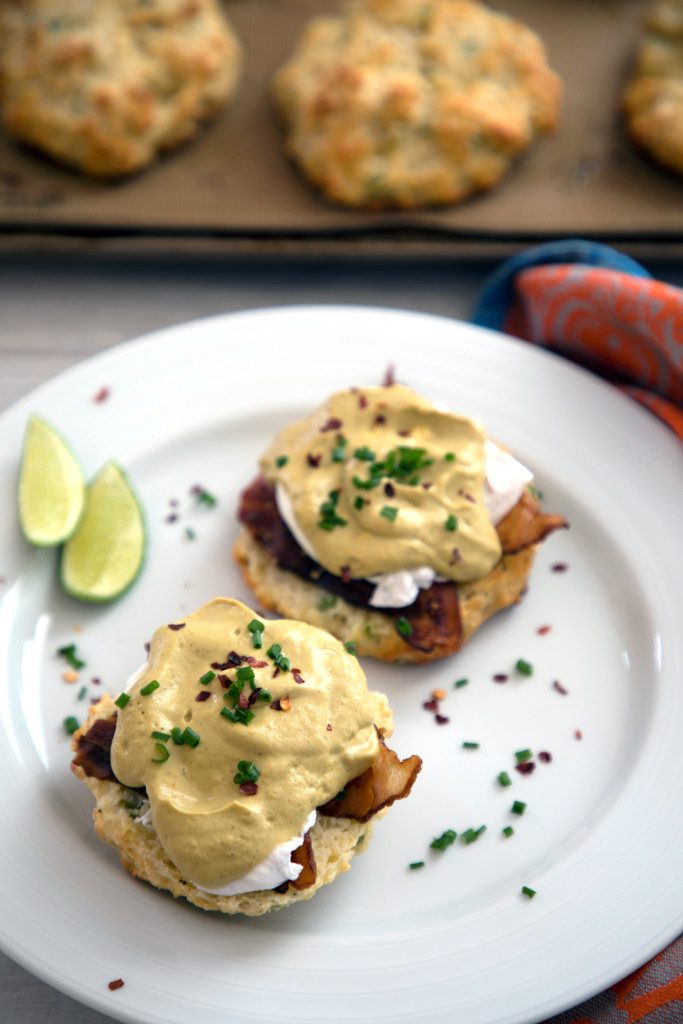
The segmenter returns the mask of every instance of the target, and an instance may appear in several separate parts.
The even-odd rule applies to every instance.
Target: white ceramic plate
[[[6,509],[0,536],[0,784],[0,939],[4,949],[27,968],[73,997],[125,1022],[297,1022],[530,1022],[581,1001],[634,969],[676,936],[683,922],[680,868],[683,632],[680,627],[680,511],[683,505],[681,453],[676,441],[654,419],[585,372],[522,343],[449,320],[383,310],[321,307],[279,309],[215,318],[156,333],[78,366],[22,400],[0,419],[0,473]],[[378,825],[368,854],[311,902],[259,920],[205,914],[129,878],[91,830],[91,796],[71,775],[62,718],[85,713],[77,691],[120,690],[153,629],[220,593],[250,599],[230,559],[238,492],[254,475],[257,456],[276,430],[341,387],[378,382],[391,361],[401,378],[432,399],[483,419],[491,432],[534,469],[548,508],[565,512],[573,527],[547,540],[523,604],[487,623],[461,655],[426,668],[404,668],[365,663],[370,685],[388,692],[397,718],[394,745],[403,756],[419,751],[425,766],[412,794]],[[57,589],[54,552],[28,549],[11,512],[22,433],[30,410],[49,418],[72,440],[89,476],[110,456],[126,466],[147,510],[151,539],[147,568],[132,591],[112,607],[90,607],[68,599]],[[88,662],[78,684],[67,686],[55,648],[74,641]],[[473,845],[430,851],[433,836],[484,824],[488,831]],[[513,770],[514,750],[549,750],[552,760],[524,778]],[[440,727],[422,705],[436,687],[448,691],[441,709],[450,721]],[[193,507],[188,491],[199,482],[220,498],[214,510]],[[530,679],[510,670],[520,656],[535,666]],[[523,818],[508,813],[514,798],[528,803]],[[514,786],[501,790],[494,777],[506,768]],[[105,384],[110,399],[98,405],[91,397]],[[126,986],[110,993],[106,983],[121,976]],[[538,890],[532,901],[519,894],[522,884]],[[496,672],[511,673],[505,686],[491,681]],[[563,697],[551,685],[557,678],[570,693]],[[462,741],[480,741],[479,750],[463,750]],[[510,840],[500,835],[507,823],[516,829]],[[177,522],[165,522],[177,498]]]

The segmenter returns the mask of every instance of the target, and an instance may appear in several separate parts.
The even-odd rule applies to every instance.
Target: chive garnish
[[[195,749],[200,743],[200,737],[196,732],[189,727],[187,727],[183,730],[182,737],[183,743]]]
[[[119,696],[114,702],[114,703],[119,709],[123,709],[127,704],[130,700],[129,694],[122,692]]]
[[[523,659],[518,659],[515,665],[515,669],[521,674],[527,676],[531,676],[533,673],[533,668],[532,664]]]
[[[502,830],[502,835],[508,838],[514,834],[514,830],[512,826],[505,826]]]
[[[152,680],[144,686],[139,691],[141,696],[147,696],[154,692],[160,686],[158,680]]]
[[[252,641],[252,646],[256,649],[260,649],[262,646],[262,635],[265,625],[257,619],[254,619],[246,626],[251,635]]]
[[[397,507],[389,506],[386,505],[381,508],[380,513],[381,516],[392,522],[396,520],[399,510]]]
[[[375,462],[375,454],[368,446],[363,446],[358,448],[354,452],[354,456],[358,459],[362,461]]]
[[[501,771],[497,776],[497,780],[499,784],[503,787],[507,787],[511,785],[512,781],[509,775],[506,771]]]
[[[175,745],[181,745],[184,743],[183,734],[182,730],[178,726],[171,728],[171,736],[172,740]]]
[[[164,744],[160,743],[154,743],[154,749],[157,755],[150,760],[154,763],[162,763],[169,759],[170,753]]]
[[[486,825],[482,825],[477,829],[468,828],[465,832],[461,833],[460,838],[466,846],[476,841],[486,829]]]
[[[237,682],[243,684],[248,682],[253,685],[255,678],[255,674],[253,668],[250,666],[243,666],[237,669],[236,676]]]
[[[462,678],[454,681],[454,688],[460,688],[469,684],[469,678]]]
[[[273,643],[266,653],[268,657],[275,661],[279,658],[282,650],[281,645],[277,643]]]
[[[452,463],[456,461],[456,457],[455,453],[451,452],[449,452],[445,454],[444,459],[447,463],[448,462]]]
[[[78,656],[76,644],[74,643],[58,648],[57,654],[63,657],[73,670],[79,670],[86,666],[86,662],[84,661]]]
[[[80,701],[84,699],[87,694],[88,691],[87,686],[83,686],[79,691],[77,699]]]
[[[205,674],[201,676],[199,680],[200,684],[204,685],[208,685],[215,679],[216,675],[215,671],[209,670]]]
[[[354,509],[359,510],[363,508],[365,504],[365,501],[361,495],[357,495],[354,500]]]
[[[80,725],[77,719],[73,716],[67,716],[63,721],[63,725],[65,730],[68,735],[71,735],[79,729]]]
[[[336,595],[332,594],[324,594],[320,599],[318,603],[318,610],[323,611],[328,610],[332,608],[336,605],[337,599]]]
[[[403,616],[400,616],[395,623],[395,627],[400,636],[406,638],[411,637],[414,631],[409,620]]]
[[[537,894],[537,891],[525,885],[521,889],[521,893],[531,899]]]
[[[254,718],[254,713],[247,708],[236,707],[235,710],[225,707],[221,709],[220,714],[232,722],[238,724],[248,725],[250,721]]]
[[[272,699],[272,695],[268,690],[262,689],[259,695],[259,699],[265,702],[270,702]]]
[[[331,454],[332,461],[337,463],[344,462],[346,455],[345,449],[348,443],[347,439],[343,435],[339,435],[337,439],[337,443]]]
[[[288,460],[288,455],[279,455],[275,460],[275,464],[277,468],[282,468],[287,464]]]
[[[430,844],[430,848],[443,851],[454,843],[457,837],[457,834],[454,830],[450,829],[443,832],[440,836],[433,839]]]
[[[217,503],[217,498],[206,489],[200,486],[195,487],[197,488],[193,488],[193,493],[198,504],[211,508],[215,507]]]
[[[418,861],[409,863],[409,870],[415,870],[423,868],[425,865],[425,861]]]
[[[162,742],[167,742],[171,738],[171,734],[159,731],[152,731],[150,735],[152,739],[153,738]]]
[[[240,760],[237,765],[237,770],[233,780],[235,784],[240,785],[246,782],[257,782],[261,773],[253,761]]]
[[[185,534],[187,541],[194,541],[196,538],[196,532],[190,527],[185,527]]]
[[[463,749],[479,749],[480,745],[479,742],[466,741],[462,743]]]
[[[321,517],[317,524],[319,528],[323,529],[329,532],[338,527],[342,527],[347,525],[347,521],[337,514],[336,509],[339,498],[339,490],[334,490],[329,492],[328,499],[320,505],[319,510]]]
[[[516,751],[514,756],[517,764],[520,764],[531,760],[533,755],[531,749],[526,748],[522,750]]]
[[[357,656],[357,652],[355,642],[349,641],[344,643],[344,647],[347,652],[348,653],[353,656]]]
[[[458,527],[458,519],[456,515],[450,514],[447,518],[444,525],[446,530],[450,532],[454,532]]]
[[[517,815],[523,815],[527,806],[526,802],[515,800],[511,808],[511,812]]]

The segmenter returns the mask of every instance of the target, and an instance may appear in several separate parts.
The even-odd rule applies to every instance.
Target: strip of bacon
[[[102,780],[110,780],[117,781],[111,767],[110,752],[116,725],[116,714],[107,719],[95,719],[89,730],[83,735],[79,736],[77,743],[77,750],[72,762],[72,767],[81,768],[86,775]]]
[[[366,821],[381,810],[390,806],[397,800],[408,796],[422,765],[422,760],[417,754],[401,761],[396,753],[384,744],[384,729],[377,729],[379,744],[378,755],[370,768],[347,784],[341,794],[319,808],[320,813],[333,817],[343,817],[361,821]]]

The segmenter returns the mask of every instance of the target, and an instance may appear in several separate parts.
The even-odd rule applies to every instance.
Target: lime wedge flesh
[[[19,517],[22,530],[27,540],[36,546],[47,547],[60,544],[71,536],[77,526],[84,508],[85,486],[80,466],[65,441],[49,424],[36,416],[31,416],[27,424],[24,441],[18,492]]]
[[[68,594],[85,601],[106,602],[120,596],[135,580],[143,564],[146,544],[145,524],[140,505],[122,469],[113,462],[108,462],[88,486],[85,511],[75,534],[63,549],[61,565],[61,584]]]

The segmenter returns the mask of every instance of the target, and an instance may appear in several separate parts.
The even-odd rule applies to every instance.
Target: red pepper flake
[[[579,741],[583,739],[583,735],[581,730],[580,729],[576,729],[574,733],[574,736],[577,741]]]
[[[382,386],[386,387],[390,387],[396,383],[395,370],[395,364],[389,364],[386,369],[382,382]]]
[[[145,642],[143,646],[146,653],[149,654],[150,650],[150,646],[151,646],[149,642]],[[172,626],[171,626],[168,628],[177,628]],[[176,627],[179,628],[181,627]]]
[[[439,713],[435,714],[435,720],[437,724],[441,725],[449,723],[449,718]]]
[[[90,681],[92,685],[100,685],[101,683],[101,678],[99,677],[91,677]]]
[[[387,497],[395,497],[395,489],[393,485],[388,481],[384,486],[384,492]]]
[[[508,675],[504,673],[495,673],[492,678],[494,682],[499,683],[504,683],[508,681]]]
[[[351,580],[351,573],[350,566],[345,565],[340,567],[340,575],[343,582],[348,584]]]
[[[169,506],[174,508],[179,506],[179,502],[177,498],[170,498],[168,502]]]
[[[433,482],[431,481],[424,481],[421,486],[424,490],[428,490],[433,486]]]
[[[217,671],[223,672],[226,670],[234,667],[232,662],[226,661],[222,663],[217,662],[211,663],[211,668]]]
[[[384,425],[386,422],[386,416],[380,413],[375,416],[373,421],[374,425]]]
[[[262,660],[259,660],[252,656],[242,656],[242,661],[254,668],[261,668],[266,667],[268,663]]]
[[[234,651],[229,651],[226,657],[228,662],[234,666],[238,666],[242,664],[243,657]]]
[[[290,710],[292,706],[291,701],[288,695],[278,698],[269,705],[273,710],[286,712]]]
[[[257,784],[253,782],[248,781],[240,784],[239,788],[241,793],[246,796],[253,796],[258,792],[258,788]]]
[[[476,498],[472,494],[461,489],[457,492],[461,496],[467,501],[473,504],[476,504]]]
[[[403,437],[407,437],[411,436],[412,431],[409,429],[398,430],[398,436]]]
[[[527,761],[515,765],[515,769],[521,774],[525,775],[530,774],[535,770],[535,763],[532,761]]]
[[[110,388],[106,386],[102,386],[92,397],[92,401],[98,404],[105,402],[110,396],[111,392]]]
[[[550,763],[552,760],[552,756],[549,752],[545,751],[540,751],[537,756],[539,761],[546,763]]]
[[[294,679],[297,684],[305,684],[305,680],[302,676],[299,668],[294,668],[290,671],[292,671],[292,675]]]
[[[567,571],[569,567],[566,563],[554,563],[551,567],[551,571],[555,573],[563,573]]]
[[[557,680],[554,680],[552,684],[553,689],[562,695],[566,695],[570,692]]]
[[[280,675],[280,670],[278,666],[276,666],[271,676],[271,678],[278,678],[276,677]]]
[[[365,409],[368,404],[368,400],[365,395],[361,393],[358,398],[358,407],[361,409]]]
[[[178,631],[185,628],[186,623],[168,623],[168,628],[173,631]],[[148,652],[149,650],[149,645],[145,645]]]
[[[251,692],[249,696],[248,701],[249,707],[253,706],[259,698],[263,688],[261,687],[255,687]]]
[[[249,708],[249,701],[244,693],[240,693],[238,700],[238,704],[240,708],[245,709]]]
[[[331,732],[332,730],[332,726],[329,722],[326,726],[326,731]]]
[[[433,712],[438,712],[438,701],[433,698],[431,700],[424,702],[422,706],[426,710]]]
[[[458,563],[462,561],[462,556],[458,548],[454,547],[451,553],[452,557],[449,564],[452,565]]]
[[[115,991],[123,987],[125,983],[124,983],[123,979],[119,978],[109,982],[107,987],[111,991]]]
[[[209,699],[211,695],[208,690],[204,690],[199,692],[195,698],[196,702],[203,702]]]
[[[307,453],[307,459],[308,465],[314,468],[319,467],[320,463],[322,457],[321,454],[317,454]]]
[[[546,635],[552,630],[552,626],[547,624],[539,627],[536,630],[537,635],[542,635],[540,636]]]
[[[326,432],[339,429],[343,426],[343,422],[340,418],[332,417],[320,428],[320,432]]]
[[[223,674],[218,674],[216,678],[219,682],[222,688],[227,689],[231,685],[232,681],[227,675]]]
[[[178,514],[173,512],[168,514],[165,518],[165,522],[170,524],[174,523],[179,520]]]

